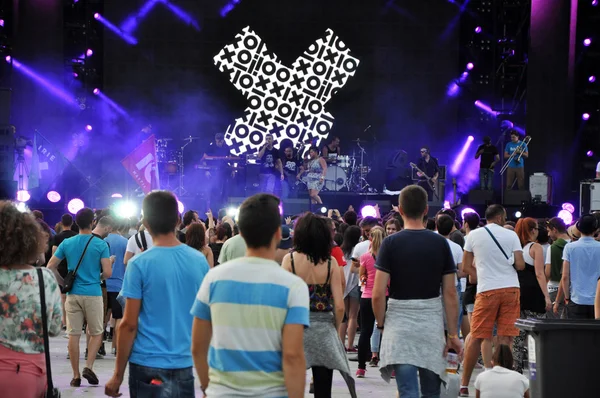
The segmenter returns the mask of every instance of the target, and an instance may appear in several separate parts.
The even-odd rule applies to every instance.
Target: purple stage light
[[[178,205],[178,210],[180,214],[183,214],[185,210],[185,207],[183,203],[179,200],[177,201]]]
[[[6,56],[5,58],[6,62],[10,63],[12,59],[11,56]]]
[[[61,200],[61,196],[58,192],[54,191],[49,191],[47,194],[47,198],[50,202],[55,203],[59,202]]]
[[[88,125],[85,126],[86,131],[87,131],[89,132],[93,130],[93,127],[92,126],[88,124]]]
[[[497,116],[498,112],[494,111],[490,106],[484,103],[479,100],[476,100],[474,104],[475,104],[475,106],[489,114],[495,117]]]
[[[596,81],[596,77],[593,75],[591,75],[588,79],[589,82],[592,83]]]
[[[583,113],[582,115],[582,119],[585,121],[589,120],[590,118],[590,114],[588,113]]]
[[[128,118],[129,116],[128,112],[127,111],[101,91],[99,90],[97,94],[98,96],[112,108],[124,117]]]
[[[472,70],[474,68],[474,64],[471,62],[469,62],[466,66],[467,70]]]
[[[127,43],[131,45],[137,45],[137,39],[126,33],[120,29],[101,15],[97,13],[95,18],[107,28],[118,36],[122,39]]]
[[[589,149],[586,153],[587,158],[588,157],[592,157],[594,154],[594,152],[590,150]]]
[[[464,221],[464,219],[465,215],[471,213],[476,213],[476,211],[474,209],[470,208],[466,208],[461,211],[461,216]]]
[[[80,199],[78,198],[74,198],[68,202],[67,208],[70,213],[73,214],[77,214],[80,210],[84,208],[85,206],[84,202]]]
[[[95,13],[94,16],[94,17],[97,21],[100,17],[100,14],[99,13]]]
[[[91,49],[87,49],[86,54],[87,57],[91,57],[93,54],[93,50]]]
[[[377,216],[377,212],[374,206],[370,205],[367,205],[361,208],[361,215],[363,218],[368,217],[375,217]]]
[[[479,34],[480,32],[481,34],[482,30],[481,26],[477,26],[475,29],[475,33]]]
[[[446,209],[451,209],[450,201],[446,200],[445,202],[444,200],[443,208]]]
[[[583,45],[587,47],[591,46],[592,40],[591,38],[587,38],[583,40]]]
[[[46,89],[49,93],[62,100],[69,105],[73,106],[79,109],[79,105],[72,94],[62,89],[61,85],[53,83],[46,78],[39,74],[29,67],[23,64],[16,59],[12,57],[12,64],[15,69],[20,72],[27,76]]]
[[[279,207],[280,216],[283,216],[284,213],[283,208],[283,204],[281,203],[280,202]]]
[[[29,201],[31,198],[31,196],[28,191],[24,190],[19,190],[17,193],[17,201],[25,203],[23,202],[25,202]]]
[[[221,9],[220,14],[222,18],[226,17],[229,12],[231,12],[240,1],[241,0],[231,0]]]
[[[459,172],[460,168],[464,161],[466,155],[472,142],[473,142],[474,138],[473,136],[468,136],[468,137],[461,150],[455,159],[451,169],[452,174],[456,174]]]
[[[126,32],[126,33],[130,34],[137,28],[139,24],[154,7],[161,0],[148,0],[139,10],[137,13],[128,17],[121,26],[122,31]]]
[[[98,95],[100,92],[101,91],[97,88],[96,87],[93,91],[93,92],[94,95]]]
[[[4,19],[0,19],[0,27],[4,27],[5,23]]]
[[[198,31],[200,30],[199,24],[190,14],[186,12],[178,6],[173,4],[168,0],[161,0],[167,7],[172,12],[182,21],[187,24],[193,27]]]
[[[566,202],[567,203],[563,203],[561,207],[562,207],[562,210],[564,210],[570,213],[574,213],[575,212],[575,208],[573,204]]]
[[[568,225],[572,224],[573,220],[573,214],[566,210],[562,210],[558,212],[557,217],[562,219],[565,223],[567,225]]]
[[[123,195],[119,193],[113,193],[111,196],[111,198],[123,198]]]
[[[459,94],[460,90],[460,86],[458,85],[456,81],[452,81],[448,87],[447,94],[448,97],[455,97]]]
[[[79,73],[73,72],[73,76],[74,78],[78,78],[79,75],[77,74]]]
[[[593,5],[591,6],[597,6],[599,2],[598,0],[593,0],[591,4]]]

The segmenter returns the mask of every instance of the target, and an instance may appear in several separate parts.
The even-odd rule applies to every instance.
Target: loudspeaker
[[[506,190],[504,194],[504,205],[509,206],[520,206],[524,202],[529,203],[531,200],[531,195],[530,191],[526,190]]]
[[[468,198],[468,204],[472,205],[476,205],[480,204],[483,205],[488,204],[493,202],[494,192],[490,190],[478,190],[474,189],[474,190],[469,191]]]

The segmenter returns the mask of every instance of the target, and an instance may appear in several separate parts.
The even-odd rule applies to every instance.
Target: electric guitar
[[[410,165],[413,168],[418,172],[420,172],[425,179],[426,179],[428,184],[434,193],[436,191],[435,182],[435,181],[424,172],[418,168],[416,164],[411,162]]]

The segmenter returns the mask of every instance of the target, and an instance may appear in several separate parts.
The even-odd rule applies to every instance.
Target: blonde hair
[[[381,246],[383,240],[385,236],[385,232],[383,228],[379,226],[378,226],[371,229],[370,234],[371,245],[370,252],[373,256],[377,256],[379,250]]]

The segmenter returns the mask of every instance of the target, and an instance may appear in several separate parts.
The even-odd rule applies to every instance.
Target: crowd
[[[479,397],[529,397],[528,380],[522,374],[528,365],[525,337],[514,325],[518,318],[600,319],[600,268],[599,215],[584,215],[569,229],[559,217],[546,220],[523,218],[516,223],[506,222],[506,210],[498,204],[487,207],[484,220],[476,213],[467,213],[461,221],[452,209],[443,209],[432,219],[428,218],[427,193],[417,185],[402,189],[398,205],[388,214],[362,218],[351,208],[343,214],[332,209],[326,217],[308,213],[281,220],[278,197],[266,194],[253,195],[242,204],[235,220],[221,212],[215,217],[209,210],[204,221],[193,209],[180,216],[175,196],[159,190],[144,197],[143,220],[118,219],[110,210],[81,209],[74,218],[66,213],[53,229],[46,224],[42,212],[22,213],[11,202],[0,202],[0,300],[3,316],[0,320],[0,384],[7,396],[39,397],[45,394],[46,378],[41,312],[46,311],[49,336],[66,332],[73,387],[101,383],[93,369],[95,361],[107,355],[104,342],[111,341],[116,360],[113,378],[104,381],[107,396],[118,396],[129,364],[128,386],[131,397],[164,396],[194,397],[194,366],[204,395],[211,397],[257,396],[264,397],[304,397],[306,368],[312,371],[310,390],[317,398],[331,396],[334,370],[345,380],[350,397],[356,397],[356,385],[347,360],[358,360],[357,379],[368,377],[366,366],[377,369],[387,383],[394,379],[401,397],[438,397],[449,379],[447,353],[463,355],[459,396],[469,396],[468,386],[475,366],[485,368],[474,382]],[[86,337],[85,365],[81,369],[79,348],[82,332]],[[40,275],[44,277],[45,307],[41,302],[39,291]]]

